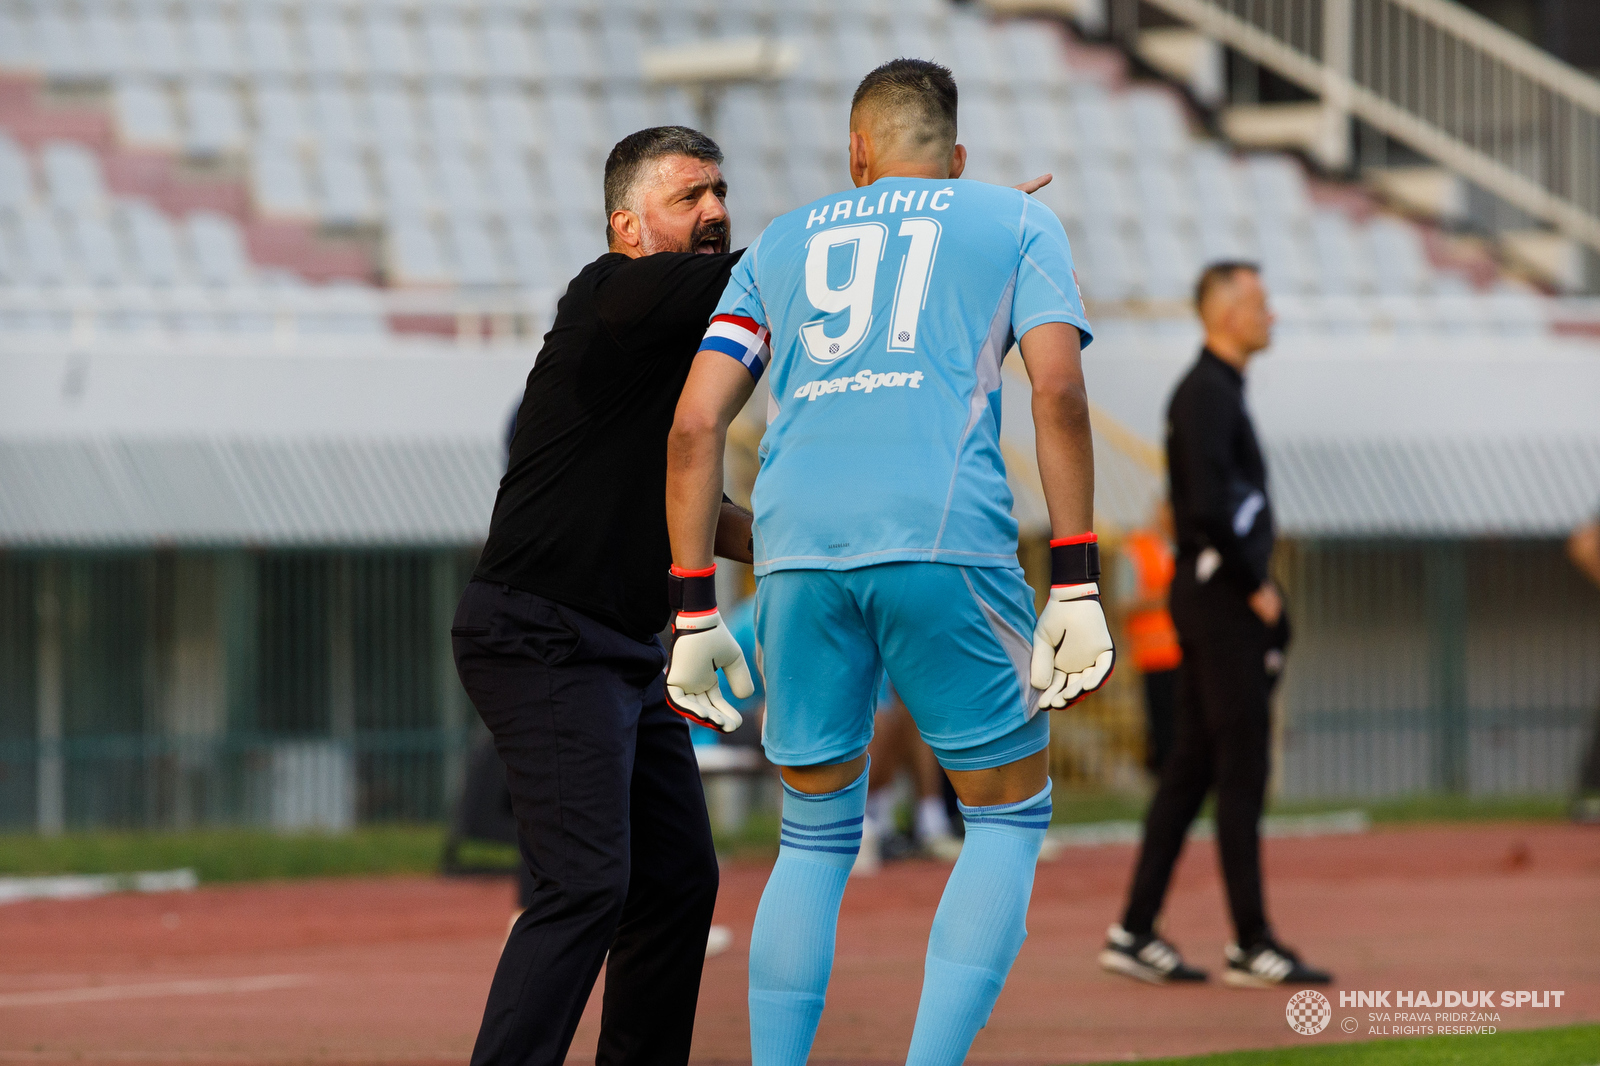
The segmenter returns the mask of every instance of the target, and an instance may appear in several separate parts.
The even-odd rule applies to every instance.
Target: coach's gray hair
[[[692,128],[681,126],[660,126],[637,131],[617,142],[607,158],[604,173],[604,193],[608,246],[615,236],[608,219],[615,210],[632,210],[639,181],[650,163],[663,157],[677,155],[718,164],[723,161],[723,151],[710,137]]]

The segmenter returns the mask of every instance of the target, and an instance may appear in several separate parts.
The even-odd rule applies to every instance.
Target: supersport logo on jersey
[[[794,394],[795,399],[815,400],[819,395],[849,391],[854,392],[863,391],[869,393],[875,389],[901,387],[919,388],[924,375],[921,371],[876,373],[868,369],[864,369],[853,375],[831,379],[816,380],[801,386]]]

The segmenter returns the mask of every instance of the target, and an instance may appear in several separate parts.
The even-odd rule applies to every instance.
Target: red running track
[[[183,894],[0,906],[0,1061],[217,1064],[465,1062],[508,913],[511,892],[505,883],[391,878],[213,887]],[[1563,990],[1560,1008],[1499,1010],[1501,1029],[1600,1021],[1600,830],[1563,825],[1386,829],[1363,836],[1269,841],[1266,848],[1269,908],[1283,939],[1338,975],[1336,990]],[[1101,973],[1093,961],[1106,925],[1116,917],[1132,858],[1128,846],[1071,850],[1039,870],[1026,947],[971,1061],[999,1063],[1083,1062],[1346,1039],[1338,1023],[1363,1012],[1334,1006],[1333,1025],[1318,1037],[1300,1037],[1283,1020],[1288,991],[1148,987]],[[931,863],[903,863],[851,884],[844,903],[833,984],[815,1052],[816,1062],[903,1062],[917,1003],[925,938],[947,869]],[[718,919],[735,930],[734,949],[708,963],[697,1029],[697,1062],[747,1062],[744,950],[766,868],[737,863],[725,869]],[[1168,908],[1167,931],[1193,962],[1215,968],[1228,935],[1212,849],[1194,844],[1184,858]],[[593,1002],[574,1046],[574,1061],[592,1060],[597,1013]]]

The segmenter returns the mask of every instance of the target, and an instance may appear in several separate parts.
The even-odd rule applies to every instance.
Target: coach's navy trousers
[[[562,1063],[601,966],[607,963],[598,1064],[686,1064],[707,940],[718,883],[718,869],[688,724],[668,708],[664,695],[664,651],[658,639],[643,644],[549,600],[499,584],[473,581],[461,600],[451,631],[458,674],[505,762],[522,855],[534,882],[531,904],[514,925],[495,974],[471,1062],[475,1066],[555,1066]]]

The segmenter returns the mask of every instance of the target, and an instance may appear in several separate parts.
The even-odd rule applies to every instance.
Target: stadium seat
[[[387,267],[391,279],[399,284],[440,285],[451,283],[452,279],[447,270],[443,254],[437,237],[428,223],[415,216],[390,216],[387,228]]]
[[[128,77],[117,81],[114,94],[115,109],[121,136],[128,143],[136,146],[156,148],[175,147],[178,143],[177,127],[171,98],[163,83],[144,77]]]
[[[518,11],[507,10],[485,11],[483,32],[484,48],[484,71],[491,77],[508,81],[527,81],[538,77],[539,65],[523,19]]]
[[[243,35],[245,58],[249,70],[256,75],[287,75],[300,72],[300,65],[290,42],[282,11],[276,4],[254,2],[244,8]]]
[[[1430,268],[1420,238],[1414,229],[1396,219],[1385,217],[1370,222],[1366,232],[1380,292],[1399,294],[1416,294],[1430,291]]]
[[[95,155],[81,145],[68,142],[53,142],[46,145],[41,154],[42,172],[51,203],[58,208],[67,210],[94,211],[101,209],[106,201],[106,192],[99,162]]]
[[[168,78],[181,74],[185,64],[180,50],[175,26],[165,5],[141,4],[133,7],[134,46],[130,56],[132,70],[157,77]]]
[[[318,154],[318,173],[320,192],[319,215],[324,222],[335,225],[356,225],[375,221],[378,215],[366,166],[357,149],[346,145],[324,144]]]
[[[72,257],[78,265],[81,278],[93,285],[108,286],[119,284],[127,278],[123,254],[106,214],[84,212],[70,215]]]
[[[28,160],[13,140],[0,131],[0,209],[6,208],[21,209],[33,200],[33,181]]]
[[[410,30],[398,10],[379,4],[365,8],[365,38],[367,66],[372,73],[398,78],[408,78],[417,75],[420,66]]]
[[[304,103],[297,89],[287,81],[274,78],[257,82],[254,94],[255,136],[257,145],[255,151],[257,160],[264,151],[282,150],[283,146],[295,146],[305,139],[309,128]]]
[[[254,202],[262,213],[268,216],[291,218],[309,218],[313,213],[313,205],[303,163],[296,145],[279,141],[257,141],[251,160],[252,168],[251,177]]]
[[[17,222],[19,274],[23,280],[46,285],[59,285],[71,280],[67,257],[53,212],[35,207],[18,213]]]
[[[143,201],[125,201],[119,208],[129,239],[135,276],[152,286],[171,286],[187,279],[175,233],[168,218]]]
[[[250,269],[242,235],[236,222],[228,217],[214,212],[203,211],[190,214],[186,221],[189,244],[193,254],[196,277],[208,284],[221,286],[242,284],[249,280]]]
[[[231,85],[208,80],[192,79],[186,84],[183,96],[187,119],[184,143],[187,151],[194,155],[213,156],[234,152],[242,148],[245,142],[244,124],[238,96]]]
[[[347,76],[357,72],[359,67],[353,34],[343,11],[331,5],[308,5],[302,12],[308,71],[313,75]]]

